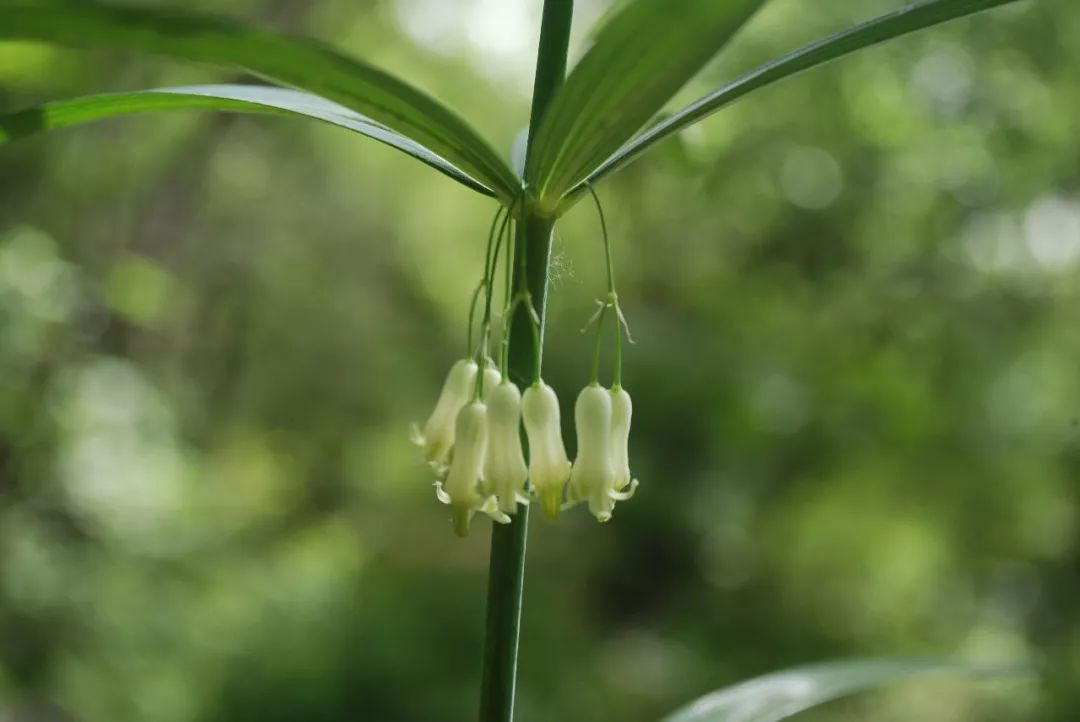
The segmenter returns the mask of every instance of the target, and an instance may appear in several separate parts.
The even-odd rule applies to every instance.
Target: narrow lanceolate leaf
[[[823,39],[760,67],[723,86],[650,128],[617,151],[590,174],[585,182],[592,183],[623,167],[662,140],[754,91],[807,69],[818,66],[861,49],[951,20],[1010,3],[1017,0],[929,0],[893,12]],[[585,191],[583,184],[571,192],[575,195]]]
[[[27,5],[9,1],[0,3],[0,38],[42,41],[77,47],[100,46],[147,52],[187,60],[245,69],[255,74],[320,95],[342,105],[416,142],[458,167],[506,201],[515,195],[520,184],[506,163],[467,123],[437,101],[389,74],[309,40],[290,37],[220,19],[190,13],[104,6],[89,2],[59,5]]]
[[[403,151],[469,187],[490,196],[493,192],[455,166],[417,143],[345,107],[309,93],[281,88],[245,85],[206,85],[98,95],[52,102],[8,114],[0,114],[0,144],[12,140],[58,128],[120,116],[158,110],[193,109],[299,116],[318,120],[348,129]]]
[[[800,667],[759,677],[706,695],[665,718],[662,722],[776,722],[826,702],[886,684],[921,677],[951,675],[986,677],[1013,676],[1028,676],[1033,673],[1028,665],[989,665],[927,660],[866,659],[829,662]]]
[[[707,61],[717,53],[765,0],[634,0],[610,19],[597,35],[595,43],[570,74],[540,124],[526,164],[526,178],[542,205],[553,203],[638,132]]]

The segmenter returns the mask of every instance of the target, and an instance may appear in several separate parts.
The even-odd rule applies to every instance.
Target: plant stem
[[[528,506],[519,505],[511,524],[493,524],[488,586],[486,632],[479,717],[480,722],[512,722],[513,717],[528,517]],[[511,334],[507,351],[509,376],[521,386],[527,386],[540,376],[548,276],[554,218],[537,215],[527,199],[518,224],[516,250],[523,258],[513,271],[513,295],[523,291],[529,293],[539,318],[539,333],[535,331],[528,307],[519,303],[511,320]],[[536,129],[550,101],[564,80],[574,0],[545,0],[542,20],[530,127]]]
[[[544,4],[530,118],[530,129],[537,129],[548,106],[565,79],[569,40],[573,11],[573,0],[545,0]],[[532,140],[530,132],[530,145]]]
[[[606,266],[608,295],[605,302],[612,306],[614,317],[614,338],[615,350],[614,371],[612,389],[618,391],[621,387],[622,351],[622,339],[624,318],[618,300],[615,285],[611,244],[603,209],[598,196],[592,186],[588,184],[587,189],[594,200],[601,227]],[[597,383],[598,375],[601,340],[604,315],[602,310],[597,322],[598,326],[597,347],[594,362],[592,383]]]

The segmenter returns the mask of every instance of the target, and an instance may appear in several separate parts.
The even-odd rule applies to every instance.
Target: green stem
[[[489,283],[487,271],[490,261],[496,230],[503,213],[508,211],[501,205],[496,212],[489,231],[487,244],[485,252],[485,273],[472,297],[468,318],[467,345],[466,356],[471,356],[478,353],[472,344],[475,312],[480,293],[486,289]]]
[[[594,200],[601,227],[605,255],[607,278],[608,296],[605,302],[612,306],[614,315],[614,336],[615,350],[614,373],[612,389],[617,390],[621,388],[623,317],[615,287],[612,253],[610,239],[602,206],[598,197],[591,185],[586,185],[587,189]],[[604,313],[601,312],[598,322],[597,346],[595,355],[592,382],[597,384],[599,369],[599,360]]]
[[[573,0],[545,0],[544,4],[530,118],[530,128],[534,130],[539,128],[542,118],[555,94],[562,85],[566,74],[567,57],[573,10]],[[529,145],[532,141],[532,132],[530,132]]]
[[[467,341],[465,354],[465,358],[473,357],[475,350],[473,344],[473,332],[476,307],[479,299],[480,294],[484,288],[484,283],[482,280],[477,286],[472,295],[468,317]]]
[[[615,285],[612,254],[609,234],[608,233],[606,221],[602,206],[598,196],[592,186],[588,184],[587,188],[594,201],[600,223],[605,256],[607,279],[607,284],[609,296],[615,296]]]
[[[613,376],[612,389],[616,391],[621,390],[622,370],[622,348],[623,334],[621,310],[616,304],[614,321],[615,345],[614,370]]]
[[[484,378],[487,365],[489,361],[490,343],[492,298],[494,294],[495,274],[501,247],[505,237],[508,244],[507,231],[513,232],[513,226],[510,213],[507,213],[502,222],[493,248],[489,249],[489,258],[485,275],[486,283],[486,292],[485,307],[482,326],[481,350],[478,354],[478,368],[475,399],[480,400],[484,393]]]
[[[510,318],[513,299],[512,295],[514,259],[517,251],[516,232],[508,240],[504,263],[504,302],[502,312],[501,327],[498,350],[499,369],[501,377],[508,380],[508,358],[507,349],[509,342]]]
[[[528,507],[520,504],[511,524],[493,524],[488,586],[486,632],[479,717],[480,722],[512,722],[513,718],[528,516]],[[521,254],[521,265],[514,269],[512,297],[520,292],[528,292],[539,317],[539,330],[535,328],[526,305],[518,303],[511,321],[510,343],[507,350],[509,376],[523,387],[539,378],[552,236],[555,219],[538,215],[526,200],[517,227],[516,253]],[[545,0],[543,13],[530,126],[536,129],[548,105],[565,78],[567,52],[574,0]]]
[[[590,379],[590,385],[595,385],[599,383],[599,374],[603,336],[603,328],[608,306],[605,304],[600,310],[596,318],[597,329],[594,350],[593,362]]]

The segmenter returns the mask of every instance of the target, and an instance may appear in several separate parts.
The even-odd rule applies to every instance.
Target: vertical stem
[[[528,507],[519,505],[511,524],[493,524],[488,585],[486,632],[479,717],[480,722],[512,722],[513,717],[528,515]],[[512,319],[508,352],[510,377],[523,387],[539,377],[552,235],[554,219],[536,214],[527,200],[517,227],[517,253],[523,256],[522,264],[515,263],[513,274],[513,292],[528,290],[540,319],[540,332],[535,334],[526,306],[519,304]],[[567,52],[574,0],[545,0],[542,22],[530,125],[537,128],[544,112],[565,77]]]
[[[545,0],[544,4],[530,119],[530,130],[538,128],[551,100],[564,81],[566,72],[568,46],[573,12],[573,0]],[[532,140],[532,133],[530,133],[530,145]]]

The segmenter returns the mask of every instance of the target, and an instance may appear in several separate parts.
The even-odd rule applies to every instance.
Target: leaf
[[[260,76],[315,93],[342,105],[410,139],[457,166],[506,201],[516,196],[521,184],[503,159],[462,119],[429,96],[381,70],[337,52],[311,40],[290,37],[212,17],[182,12],[110,7],[87,2],[47,6],[4,3],[0,3],[0,39],[36,40],[79,47],[100,46],[154,53],[181,59],[242,68]]]
[[[825,38],[760,67],[723,86],[655,125],[621,148],[591,173],[583,184],[573,189],[570,195],[584,193],[585,183],[593,183],[623,167],[662,140],[756,90],[788,77],[867,47],[951,20],[1010,3],[1017,0],[929,0],[893,12]]]
[[[525,164],[529,133],[529,128],[525,127],[516,135],[512,143],[510,152],[511,166],[514,171],[519,177],[523,176]]]
[[[526,165],[526,178],[542,205],[553,203],[638,132],[707,61],[717,53],[765,0],[634,0],[605,23],[592,46],[571,73],[542,120]]]
[[[469,187],[487,195],[493,192],[450,163],[421,145],[349,109],[318,96],[298,91],[274,87],[243,85],[206,85],[98,95],[53,102],[0,116],[0,143],[58,128],[114,117],[150,111],[176,109],[197,109],[301,116],[315,119],[351,130],[403,151]]]
[[[986,676],[1031,675],[1032,669],[1025,665],[990,665],[928,660],[857,659],[828,662],[800,667],[763,676],[708,694],[665,718],[662,722],[776,722],[826,702],[888,683],[926,676],[951,675]]]

